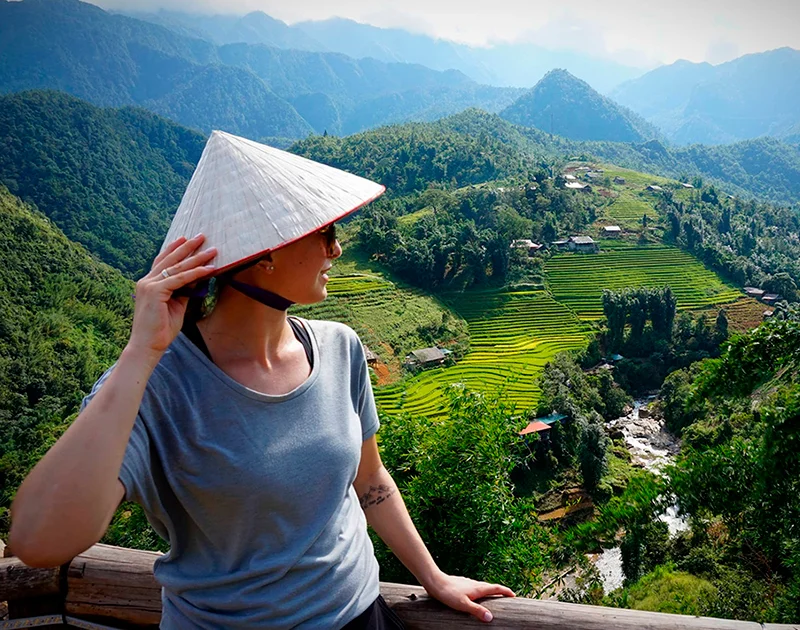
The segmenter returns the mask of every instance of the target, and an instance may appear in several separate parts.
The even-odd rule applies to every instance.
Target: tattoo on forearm
[[[381,484],[377,486],[370,486],[367,492],[361,495],[359,499],[362,509],[365,510],[370,507],[380,504],[391,496],[397,491],[396,487]]]

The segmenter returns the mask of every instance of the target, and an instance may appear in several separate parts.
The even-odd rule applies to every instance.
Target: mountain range
[[[257,10],[243,16],[227,15],[210,15],[162,10],[156,13],[136,12],[128,15],[159,24],[182,34],[205,39],[219,45],[233,43],[265,44],[272,47],[320,52],[338,52],[357,59],[372,58],[385,62],[421,64],[436,70],[457,69],[476,82],[496,86],[529,88],[548,71],[556,67],[564,67],[574,74],[583,77],[596,89],[604,93],[623,82],[641,75],[645,70],[575,51],[548,49],[528,42],[502,43],[484,47],[470,46],[394,28],[382,28],[342,18],[301,22],[290,26]]]
[[[682,61],[658,68],[613,90],[610,95],[618,102],[630,108],[660,128],[671,141],[680,144],[698,143],[723,144],[766,135],[789,138],[796,137],[800,128],[800,109],[796,106],[800,99],[800,51],[788,48],[782,48],[773,51],[747,55],[720,65]]]
[[[41,88],[62,90],[103,106],[139,105],[205,132],[217,127],[258,139],[283,139],[283,143],[317,132],[351,133],[370,126],[414,119],[431,119],[476,106],[496,111],[510,104],[522,91],[479,85],[458,71],[439,72],[419,65],[381,62],[372,59],[358,60],[340,54],[278,49],[259,44],[233,44],[219,47],[211,42],[179,34],[164,27],[109,12],[77,0],[24,0],[20,2],[0,2],[0,94]]]

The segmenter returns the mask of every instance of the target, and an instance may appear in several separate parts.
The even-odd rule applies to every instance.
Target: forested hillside
[[[759,286],[769,293],[777,294],[792,302],[799,300],[800,272],[800,213],[793,209],[771,206],[767,204],[728,198],[711,185],[688,192],[684,189],[677,192],[667,191],[661,195],[656,207],[666,218],[666,231],[665,238],[685,248],[740,286]]]
[[[343,138],[327,136],[313,136],[294,145],[291,150],[306,157],[371,178],[387,186],[389,195],[397,196],[426,189],[430,183],[439,182],[455,187],[511,177],[526,179],[540,163],[532,154],[524,153],[486,133],[471,135],[450,131],[438,123],[413,123],[408,125],[388,127]]]
[[[279,142],[306,137],[312,131],[336,133],[359,131],[367,126],[449,114],[474,106],[498,110],[518,96],[519,90],[479,86],[458,71],[439,72],[417,65],[351,59],[340,54],[286,50],[259,45],[239,44],[221,47],[145,21],[106,12],[96,6],[74,0],[25,0],[0,3],[0,93],[42,88],[62,90],[101,106],[139,105],[205,132],[218,128],[258,139],[271,138]]]
[[[577,78],[565,70],[552,70],[529,91],[499,114],[502,118],[523,126],[532,127],[574,140],[595,140],[621,142],[639,142],[660,136],[658,130],[635,114],[595,91],[585,82]]]
[[[95,259],[80,246],[71,242],[47,218],[21,202],[0,185],[0,493],[0,533],[8,530],[7,512],[11,497],[29,469],[66,428],[77,410],[81,400],[102,371],[115,360],[127,340],[133,307],[131,296],[134,286],[117,271]]]
[[[205,140],[201,135],[143,110],[127,108],[117,110],[98,108],[60,92],[26,92],[0,97],[0,136],[3,140],[3,149],[0,153],[0,182],[14,194],[33,203],[73,240],[81,243],[103,260],[134,276],[148,266],[167,228],[202,151]]]

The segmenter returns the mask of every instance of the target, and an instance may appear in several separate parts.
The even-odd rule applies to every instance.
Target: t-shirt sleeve
[[[147,504],[147,498],[155,488],[149,488],[152,484],[151,442],[142,415],[138,413],[128,442],[118,477],[125,488],[125,500],[136,502],[144,506]],[[114,369],[112,365],[95,384],[90,392],[83,400],[80,407],[81,412],[99,391]]]
[[[355,348],[353,355],[353,370],[358,376],[358,398],[356,402],[356,409],[361,421],[362,439],[367,440],[376,434],[380,426],[379,418],[369,375],[368,367],[363,347],[357,334],[353,333]]]

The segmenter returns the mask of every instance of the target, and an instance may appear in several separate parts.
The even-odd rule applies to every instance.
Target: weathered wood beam
[[[153,575],[154,562],[160,554],[153,552],[126,549],[98,544],[78,556],[72,562],[67,573],[67,593],[65,608],[67,615],[120,620],[135,625],[158,625],[161,614],[161,589]]]
[[[488,626],[464,614],[450,610],[428,597],[421,587],[387,583],[381,583],[381,592],[389,604],[405,622],[410,630],[452,630],[456,628],[490,628],[494,630],[706,630],[800,630],[800,624],[779,625],[665,614],[570,604],[520,598],[487,600],[484,605],[496,616],[492,624]],[[107,625],[134,627],[153,626],[159,622],[161,610],[160,588],[153,576],[153,565],[159,554],[102,545],[96,545],[73,560],[67,575],[66,613],[71,616],[106,620]],[[6,559],[0,563],[0,600],[31,596],[23,584],[28,584],[43,596],[58,588],[58,569],[48,570],[29,569],[14,559]]]
[[[639,611],[520,598],[503,598],[491,599],[481,602],[494,613],[494,621],[489,625],[447,609],[427,596],[421,587],[386,583],[381,583],[381,592],[394,611],[402,618],[410,630],[452,630],[456,628],[479,628],[495,630],[726,630],[800,630],[800,624],[769,624]]]
[[[0,601],[36,598],[49,595],[57,595],[60,591],[60,567],[43,569],[29,567],[13,556],[6,558],[0,558]]]

